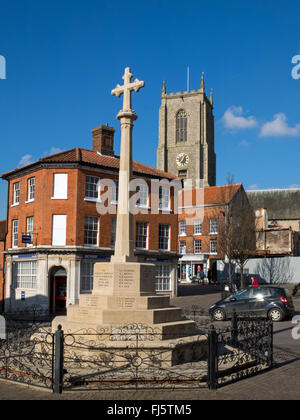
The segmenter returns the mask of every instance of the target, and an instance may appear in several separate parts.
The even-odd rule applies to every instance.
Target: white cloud
[[[233,130],[238,130],[249,129],[257,126],[257,122],[254,116],[252,116],[246,117],[242,115],[243,113],[243,109],[240,105],[240,107],[230,106],[226,111],[223,117],[222,118],[224,124],[226,128]]]
[[[296,189],[300,188],[300,184],[293,184],[288,187],[290,189]]]
[[[258,184],[253,184],[248,186],[248,190],[259,190],[259,188]]]
[[[34,162],[33,157],[32,155],[28,154],[27,154],[23,156],[20,161],[18,165],[18,167],[22,167],[30,164]]]
[[[240,142],[240,146],[245,147],[246,147],[250,146],[250,142],[246,141],[247,140],[243,140]]]
[[[263,137],[273,137],[284,136],[295,137],[300,136],[300,124],[295,125],[294,127],[290,127],[287,123],[287,118],[285,114],[283,113],[274,114],[273,121],[265,123],[262,127],[260,132],[260,136]]]
[[[63,150],[59,148],[53,147],[50,149],[49,155],[53,155],[63,152]]]
[[[63,150],[59,148],[55,147],[51,147],[50,150],[45,151],[42,156],[42,157],[46,157],[58,154],[59,153],[63,152]]]

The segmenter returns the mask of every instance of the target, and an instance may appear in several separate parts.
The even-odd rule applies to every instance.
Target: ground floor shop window
[[[37,285],[37,265],[36,261],[26,261],[13,264],[13,268],[14,284],[17,289],[36,289]]]
[[[156,268],[156,291],[171,291],[171,276],[172,266],[170,265],[158,265]]]
[[[85,292],[93,290],[93,285],[94,267],[94,263],[92,262],[81,262],[80,281],[80,290],[81,292]]]

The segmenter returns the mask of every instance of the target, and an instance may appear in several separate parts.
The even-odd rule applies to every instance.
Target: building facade
[[[64,314],[68,305],[78,304],[79,293],[90,293],[93,286],[93,264],[109,261],[114,251],[116,223],[118,188],[119,159],[113,152],[114,130],[107,126],[100,126],[93,130],[93,150],[77,148],[44,158],[30,165],[5,174],[1,177],[8,181],[8,199],[7,238],[5,250],[6,268],[5,293],[5,311],[21,310],[34,307],[49,313]],[[140,261],[155,262],[157,266],[156,288],[158,293],[176,295],[178,256],[177,252],[178,218],[173,210],[175,189],[161,180],[174,181],[176,177],[138,162],[133,162],[133,177],[136,183],[133,196],[134,204],[134,223],[135,253]]]
[[[247,193],[249,200],[254,209],[265,209],[267,215],[266,228],[282,227],[283,228],[290,228],[294,231],[300,232],[300,188],[292,188],[290,189],[280,189],[258,190],[249,190]]]
[[[189,195],[189,199],[183,199],[182,211],[178,218],[179,225],[178,230],[179,253],[182,255],[179,261],[179,271],[178,276],[181,281],[191,281],[191,277],[199,277],[199,271],[203,270],[204,276],[212,282],[216,282],[222,274],[217,263],[220,261],[225,261],[226,257],[222,242],[224,231],[225,220],[228,213],[229,209],[240,208],[242,202],[251,213],[252,209],[249,203],[242,184],[229,185],[212,187],[207,187],[203,189],[203,194],[196,195],[198,190],[184,191],[185,196]]]
[[[0,313],[3,309],[2,304],[3,303],[4,289],[4,282],[5,272],[4,261],[5,263],[4,256],[5,247],[6,233],[6,220],[2,221],[0,221]]]
[[[216,186],[216,160],[214,134],[213,99],[211,93],[210,100],[205,93],[204,79],[202,75],[201,85],[199,91],[181,92],[167,94],[165,83],[163,85],[161,100],[161,106],[159,112],[159,143],[157,151],[157,168],[175,175],[184,179],[191,179],[193,188],[197,187],[197,180],[204,180],[204,186]]]

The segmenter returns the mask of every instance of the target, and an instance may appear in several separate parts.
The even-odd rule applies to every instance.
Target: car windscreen
[[[244,289],[246,290],[242,290],[230,296],[230,298],[235,298],[236,300],[249,299],[250,295],[250,289]]]

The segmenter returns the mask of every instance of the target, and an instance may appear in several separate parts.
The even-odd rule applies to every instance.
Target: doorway
[[[50,313],[56,315],[66,315],[67,309],[67,275],[66,270],[62,267],[53,267],[50,271]]]

